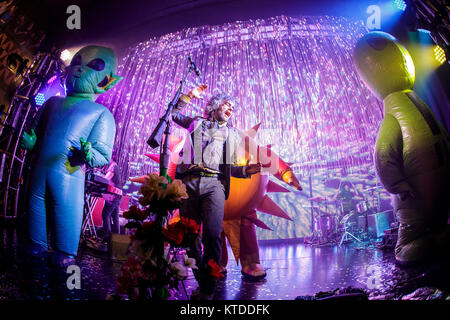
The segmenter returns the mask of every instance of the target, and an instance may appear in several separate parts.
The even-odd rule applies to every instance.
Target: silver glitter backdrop
[[[294,163],[292,167],[309,194],[309,175],[313,177],[312,191],[314,195],[331,195],[337,190],[324,183],[331,178],[354,179],[362,189],[376,184],[372,162],[372,152],[382,115],[382,106],[360,80],[353,63],[352,52],[355,43],[367,30],[361,21],[352,21],[345,18],[324,16],[295,18],[281,16],[273,18],[230,23],[218,26],[205,26],[187,29],[143,42],[129,49],[119,65],[118,74],[125,78],[118,86],[99,98],[99,102],[109,107],[116,119],[117,125],[116,147],[120,153],[119,162],[129,178],[158,170],[158,166],[143,154],[156,152],[145,143],[175,93],[187,65],[187,57],[191,56],[203,74],[200,79],[191,73],[184,92],[201,82],[210,86],[205,100],[193,101],[183,112],[188,115],[201,115],[208,97],[219,90],[236,96],[238,104],[232,124],[239,129],[247,129],[258,123],[262,123],[256,140],[262,145],[271,144],[284,161]],[[276,232],[257,231],[262,239],[302,237],[309,233],[310,215],[305,195],[279,194],[272,197],[294,219],[294,223],[269,216],[260,217]],[[181,137],[185,132],[174,125],[173,133]]]

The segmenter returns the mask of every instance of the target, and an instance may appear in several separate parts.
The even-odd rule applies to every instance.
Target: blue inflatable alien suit
[[[29,232],[34,254],[47,251],[47,228],[51,233],[51,247],[56,253],[58,263],[64,265],[77,254],[83,216],[85,179],[85,171],[86,165],[94,167],[110,163],[116,128],[113,116],[107,108],[95,102],[96,96],[112,88],[122,78],[115,75],[117,64],[117,57],[111,49],[97,46],[87,46],[78,51],[74,56],[68,69],[66,81],[67,97],[52,97],[45,104],[35,132],[32,130],[30,134],[25,133],[22,139],[22,147],[35,152],[36,158],[33,167],[29,197]]]

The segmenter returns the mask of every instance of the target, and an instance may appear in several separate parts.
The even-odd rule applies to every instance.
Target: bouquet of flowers
[[[178,288],[179,282],[187,278],[187,268],[197,269],[195,260],[186,256],[184,249],[189,247],[198,238],[200,226],[193,220],[182,217],[177,221],[168,223],[167,219],[173,212],[181,206],[182,200],[188,197],[184,184],[179,180],[168,183],[167,179],[156,174],[150,174],[142,179],[143,185],[140,190],[141,195],[139,202],[143,209],[132,205],[124,215],[129,221],[125,227],[135,229],[129,249],[129,259],[122,265],[120,274],[117,280],[119,293],[128,295],[130,299],[166,299]]]

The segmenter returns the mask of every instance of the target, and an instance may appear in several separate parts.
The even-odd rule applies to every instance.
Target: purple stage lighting
[[[440,46],[436,46],[433,51],[434,51],[434,55],[436,60],[441,64],[442,64],[446,61],[446,57],[445,52]]]
[[[200,82],[209,86],[206,99],[193,101],[182,111],[189,116],[202,115],[204,106],[211,95],[219,90],[237,97],[238,104],[231,122],[239,129],[248,129],[261,122],[257,140],[261,146],[269,145],[284,161],[294,163],[291,167],[307,187],[311,181],[313,196],[332,196],[336,189],[334,184],[327,185],[325,181],[348,179],[359,189],[377,185],[372,155],[377,132],[382,119],[382,105],[366,87],[357,74],[352,58],[352,53],[355,43],[367,30],[362,21],[354,21],[341,17],[312,17],[292,18],[282,16],[272,18],[190,28],[146,41],[128,49],[118,68],[118,74],[124,77],[123,81],[109,92],[99,97],[99,102],[109,107],[117,122],[116,147],[120,152],[119,162],[128,178],[158,171],[159,166],[144,155],[153,152],[146,142],[177,89],[190,56],[202,72],[202,79],[192,74],[185,88],[185,93]],[[258,229],[259,239],[292,238],[305,236],[309,233],[310,217],[309,203],[304,194],[271,194],[271,198],[295,221],[271,221],[271,217],[261,217],[275,232]],[[171,133],[180,137],[186,132],[175,125]]]
[[[431,31],[424,29],[422,29],[418,28],[417,31],[420,32],[427,34],[430,34],[431,32]]]
[[[57,75],[53,75],[47,82],[47,84],[49,84],[53,82],[53,81],[57,79]]]
[[[35,97],[35,102],[37,106],[42,106],[46,100],[45,95],[42,93],[38,93]]]
[[[394,3],[397,8],[403,11],[405,11],[406,8],[406,4],[404,0],[394,0]]]
[[[48,98],[52,97],[53,96],[65,96],[65,88],[61,83],[59,80],[59,74],[54,74],[56,75],[51,76],[47,81],[40,89],[38,93],[35,97],[35,102],[37,106],[42,106]]]

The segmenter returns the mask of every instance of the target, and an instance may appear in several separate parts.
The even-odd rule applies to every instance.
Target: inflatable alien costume
[[[395,250],[396,261],[406,264],[422,261],[435,254],[445,254],[449,248],[450,240],[447,222],[450,194],[450,139],[447,131],[436,119],[428,106],[412,90],[415,78],[414,64],[407,50],[391,35],[381,32],[371,32],[359,39],[354,52],[354,59],[361,77],[374,94],[384,102],[384,117],[377,137],[374,159],[377,173],[382,184],[391,195],[395,214],[399,223],[398,238]]]
[[[85,177],[85,166],[97,167],[110,163],[116,128],[114,118],[107,108],[94,102],[98,94],[104,93],[122,79],[115,75],[117,59],[113,51],[107,47],[87,46],[77,52],[68,67],[66,80],[67,98],[52,97],[45,104],[35,132],[23,134],[22,147],[37,153],[33,168],[29,198],[29,228],[30,238],[33,244],[33,254],[47,251],[47,221],[51,222],[48,226],[51,232],[52,246],[59,258],[58,263],[72,258],[77,254],[83,216]]]

